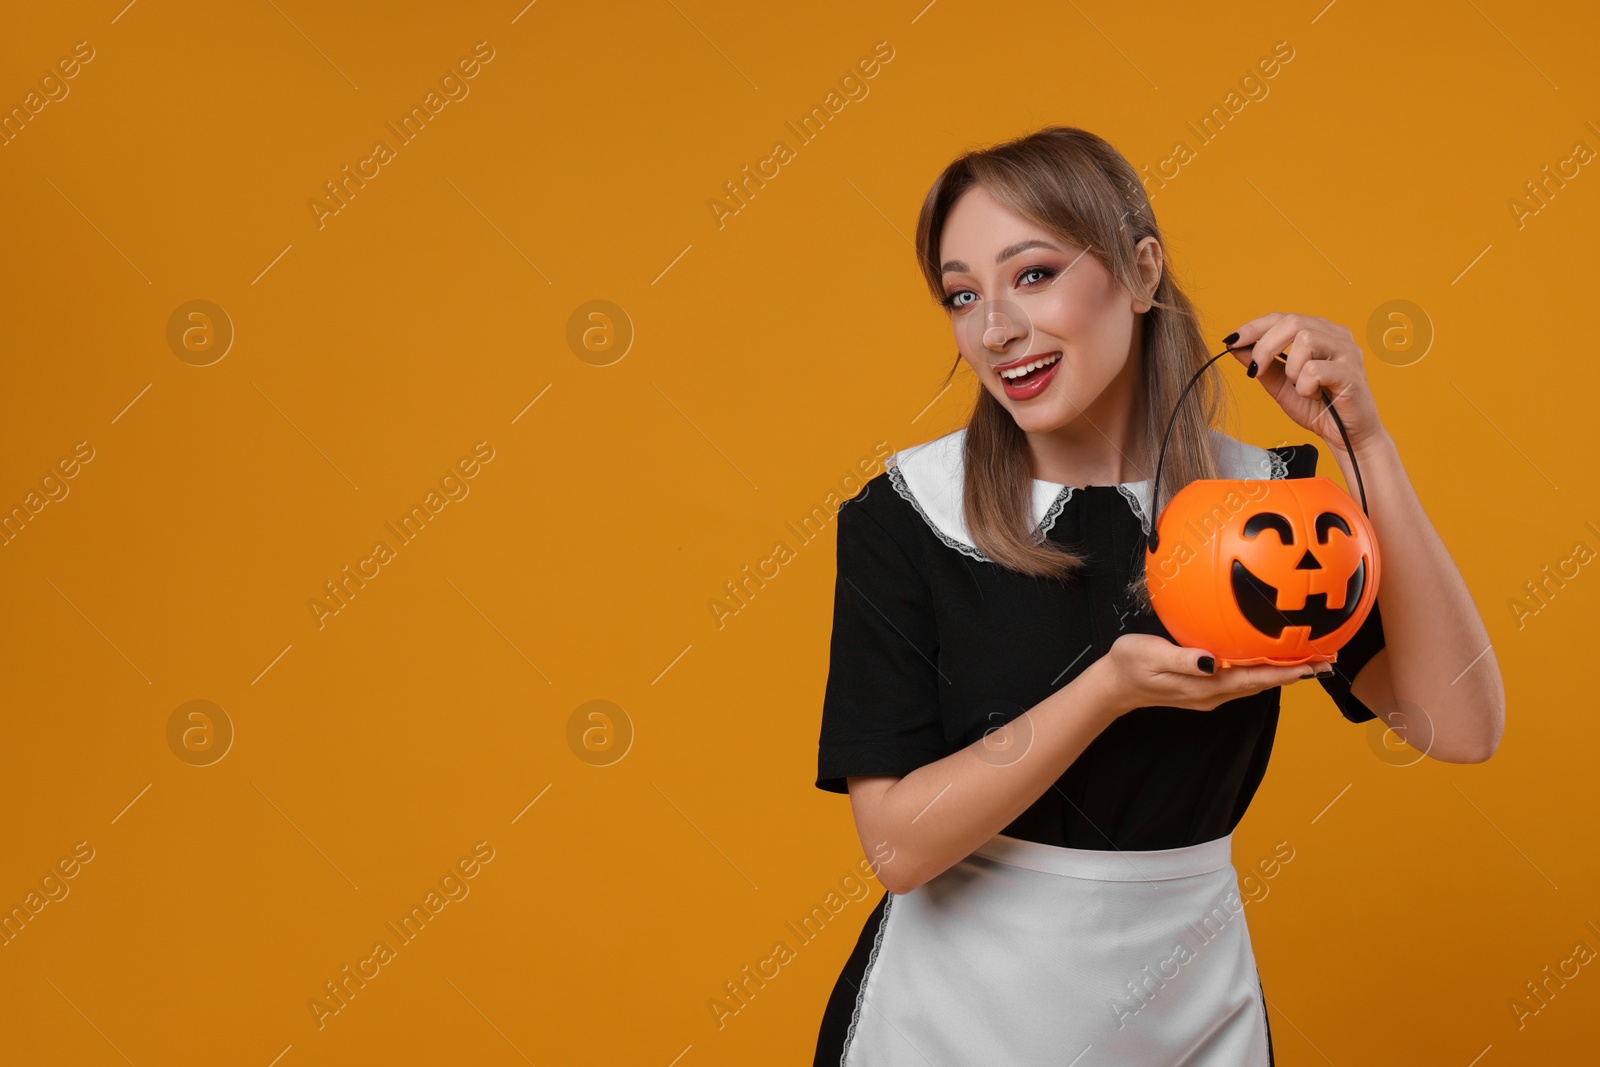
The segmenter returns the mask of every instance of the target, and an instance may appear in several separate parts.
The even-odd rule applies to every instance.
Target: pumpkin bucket
[[[1361,496],[1361,506],[1326,476],[1285,479],[1201,479],[1190,482],[1174,495],[1154,521],[1146,549],[1146,581],[1155,614],[1177,644],[1210,650],[1219,666],[1266,664],[1299,665],[1318,658],[1336,662],[1337,651],[1356,633],[1376,602],[1380,573],[1377,538],[1367,514],[1364,487],[1346,432],[1325,389],[1321,397],[1344,439]],[[1151,505],[1158,503],[1161,471],[1176,415],[1176,406],[1163,443],[1152,490]],[[1178,399],[1179,405],[1199,376],[1225,349],[1198,370]]]

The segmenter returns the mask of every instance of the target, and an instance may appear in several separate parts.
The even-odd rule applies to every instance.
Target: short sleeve
[[[837,564],[829,666],[822,710],[816,787],[832,792],[848,794],[847,777],[857,775],[904,775],[947,754],[939,702],[938,637],[931,589],[898,540],[871,513],[860,495],[842,506],[837,517]]]
[[[1332,674],[1318,681],[1347,720],[1358,723],[1377,718],[1376,714],[1350,692],[1350,687],[1362,669],[1385,645],[1379,605],[1375,601],[1369,614],[1348,642],[1338,650]],[[1313,477],[1316,472],[1318,453],[1313,443],[1272,449],[1287,461],[1287,477]]]
[[[1376,714],[1350,692],[1350,686],[1361,670],[1385,645],[1378,603],[1374,602],[1368,615],[1351,639],[1338,650],[1331,675],[1318,680],[1347,720],[1354,722],[1363,722],[1376,718]]]

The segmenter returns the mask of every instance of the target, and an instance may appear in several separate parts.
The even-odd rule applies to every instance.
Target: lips
[[[996,374],[1022,367],[1035,366],[1024,375],[1008,378],[1002,375],[1001,379],[1006,395],[1013,400],[1024,400],[1038,395],[1048,386],[1063,358],[1062,352],[1028,355],[994,367]],[[1044,361],[1049,361],[1046,365],[1038,366]]]

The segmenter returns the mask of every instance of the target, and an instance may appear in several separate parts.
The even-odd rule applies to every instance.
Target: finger
[[[1309,426],[1325,438],[1332,439],[1337,433],[1338,422],[1329,419],[1329,406],[1342,413],[1342,417],[1350,417],[1352,400],[1346,399],[1354,388],[1354,373],[1349,367],[1326,361],[1316,361],[1306,366],[1293,386],[1300,396],[1314,400],[1318,412]]]
[[[1230,668],[1230,672],[1238,672],[1233,678],[1235,684],[1243,687],[1248,691],[1256,691],[1277,686],[1286,686],[1300,680],[1309,672],[1307,668],[1299,665],[1284,666],[1272,664],[1263,664]]]
[[[1330,368],[1328,361],[1316,361],[1303,366],[1293,381],[1294,391],[1301,396],[1309,398],[1318,397],[1323,387],[1334,386],[1330,391],[1330,396],[1338,392],[1337,373]]]
[[[1284,315],[1280,312],[1272,312],[1244,323],[1227,336],[1232,340],[1225,339],[1225,343],[1232,349],[1247,348],[1258,341],[1265,332]]]
[[[1337,362],[1349,354],[1349,342],[1322,329],[1312,328],[1302,328],[1290,340],[1291,349],[1286,356],[1283,368],[1291,380],[1298,381],[1299,373],[1309,361]]]
[[[1300,665],[1293,666],[1289,669],[1294,672],[1293,681],[1305,680],[1317,678],[1324,678],[1332,674],[1334,669],[1331,664],[1324,660],[1313,660]]]
[[[1254,378],[1255,374],[1249,372],[1248,368],[1252,365],[1254,358],[1254,347],[1241,341],[1230,346],[1230,353],[1236,362],[1247,369],[1247,376]]]
[[[1272,371],[1275,357],[1289,348],[1297,333],[1306,328],[1304,315],[1283,315],[1268,329],[1264,331],[1251,353],[1251,367],[1247,372],[1248,376],[1255,377]]]
[[[1203,648],[1178,646],[1174,644],[1163,651],[1167,661],[1162,668],[1173,673],[1210,677],[1218,673],[1214,654]]]

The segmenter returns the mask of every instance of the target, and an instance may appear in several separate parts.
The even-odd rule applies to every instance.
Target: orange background
[[[1386,302],[1405,299],[1428,350],[1367,351],[1370,382],[1416,487],[1487,620],[1510,703],[1501,751],[1483,766],[1417,761],[1306,688],[1288,690],[1273,765],[1235,840],[1242,880],[1283,841],[1294,855],[1246,896],[1280,1063],[1546,1064],[1591,1052],[1600,973],[1585,965],[1520,1026],[1508,1003],[1584,943],[1599,949],[1591,683],[1583,681],[1600,579],[1585,565],[1520,624],[1509,603],[1582,543],[1600,548],[1595,468],[1573,439],[1594,425],[1593,256],[1600,179],[1586,165],[1519,220],[1509,201],[1600,133],[1592,11],[1503,4],[1194,7],[820,3],[775,12],[744,3],[239,5],[110,1],[11,10],[0,38],[0,104],[19,105],[81,40],[94,54],[0,151],[6,231],[0,505],[21,505],[80,440],[94,452],[1,550],[6,712],[0,904],[21,903],[81,840],[94,854],[0,951],[6,1059],[83,1063],[808,1063],[825,999],[880,886],[802,946],[787,931],[861,860],[847,801],[812,787],[834,577],[832,508],[880,441],[899,449],[959,426],[976,387],[968,373],[938,392],[955,347],[914,266],[910,238],[926,186],[957,152],[1056,122],[1094,129],[1150,174],[1182,139],[1194,150],[1152,200],[1210,338],[1271,309],[1321,314],[1365,337]],[[334,215],[307,207],[482,40],[494,57]],[[493,453],[335,615],[307,607],[481,442]],[[442,880],[458,894],[322,1026],[308,1004]],[[893,55],[810,144],[788,130],[883,40]],[[1235,374],[1239,437],[1263,445],[1306,439],[1251,382]],[[1186,125],[1223,101],[1282,40],[1294,53],[1207,144]],[[709,1004],[783,938],[796,956],[721,1026]],[[794,156],[721,225],[709,203],[782,138]],[[214,363],[217,316],[173,348],[168,320],[191,299],[215,304],[236,335]],[[782,540],[794,550],[731,616],[714,605]],[[184,735],[174,711],[197,699],[222,710]],[[789,527],[820,506],[827,521],[801,541]]]

